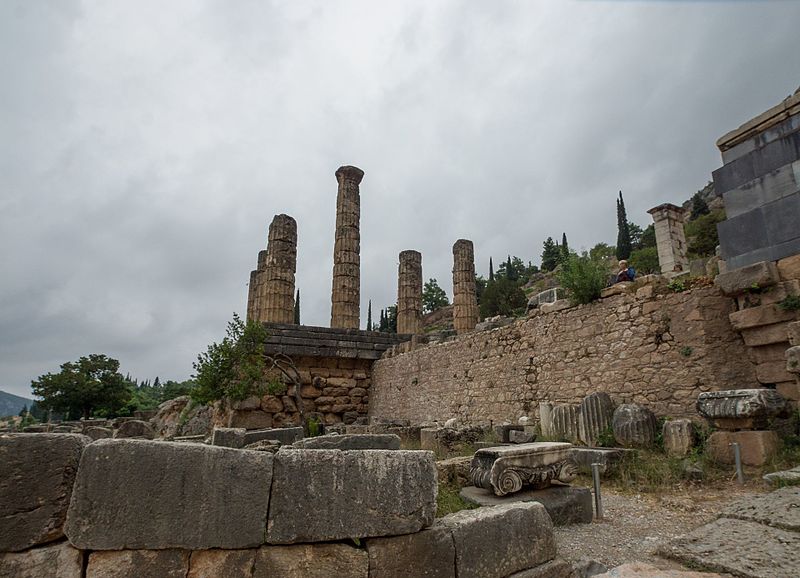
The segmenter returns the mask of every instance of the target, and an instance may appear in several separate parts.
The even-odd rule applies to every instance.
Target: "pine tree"
[[[371,302],[371,300],[369,300],[368,304],[367,321],[366,331],[373,331],[372,324]]]
[[[622,193],[620,190],[617,202],[618,236],[617,238],[616,257],[620,260],[627,260],[630,256],[632,250],[632,246],[629,227]]]
[[[296,293],[294,308],[294,324],[300,325],[300,293],[299,288]]]
[[[560,255],[561,257],[560,262],[565,263],[569,258],[569,249],[566,234],[562,232],[562,242],[560,248]]]
[[[490,282],[494,281],[494,275],[492,258],[490,256],[489,271],[489,280]]]
[[[711,213],[707,203],[701,196],[699,190],[692,198],[692,206],[690,220],[694,220],[702,216]]]
[[[560,255],[558,248],[552,237],[548,237],[546,241],[543,243],[542,262],[541,269],[544,271],[553,271],[558,264]]]
[[[505,265],[506,277],[511,281],[515,282],[518,280],[519,276],[512,262],[512,258],[509,254]]]

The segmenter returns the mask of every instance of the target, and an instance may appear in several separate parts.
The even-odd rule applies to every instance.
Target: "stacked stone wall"
[[[536,313],[505,327],[463,335],[451,341],[425,346],[394,357],[390,352],[373,365],[369,415],[379,418],[407,419],[417,423],[454,418],[472,422],[487,420],[503,421],[537,413],[540,401],[578,404],[588,393],[606,391],[616,403],[644,403],[658,415],[674,417],[696,416],[695,403],[699,392],[750,386],[756,382],[754,367],[740,336],[732,329],[728,316],[734,309],[734,302],[710,286],[680,293],[667,293],[639,298],[628,292],[590,304],[551,313]]]

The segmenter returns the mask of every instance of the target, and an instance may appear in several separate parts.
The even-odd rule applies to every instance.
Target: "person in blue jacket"
[[[620,260],[619,263],[619,271],[617,275],[616,282],[625,282],[634,281],[636,273],[633,267],[629,267],[627,260]]]

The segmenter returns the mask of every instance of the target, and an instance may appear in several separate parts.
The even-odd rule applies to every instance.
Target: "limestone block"
[[[93,440],[112,438],[114,433],[112,429],[103,427],[92,426],[85,429],[85,435],[91,438]]]
[[[733,328],[739,330],[773,324],[797,319],[797,313],[794,311],[785,310],[775,305],[762,305],[757,307],[752,307],[738,311],[729,314],[729,319]]]
[[[520,491],[525,486],[541,489],[549,486],[552,480],[568,483],[573,480],[577,473],[577,469],[570,459],[571,444],[560,442],[535,442],[526,444],[519,444],[480,449],[475,452],[471,465],[470,477],[474,486],[493,491],[498,496],[502,496]]]
[[[800,346],[794,346],[788,349],[787,349],[785,354],[786,358],[786,372],[793,374],[800,374]]]
[[[613,413],[613,432],[618,443],[624,447],[648,448],[654,445],[656,434],[657,420],[653,412],[648,408],[638,404],[621,404]]]
[[[795,322],[789,323],[787,327],[789,343],[793,346],[800,346],[800,320]]]
[[[245,436],[246,430],[243,428],[217,428],[215,427],[212,433],[211,445],[233,448],[242,448],[245,444]]]
[[[601,298],[605,298],[613,296],[627,293],[632,284],[631,282],[620,282],[613,285],[609,287],[604,288],[601,292]]]
[[[577,578],[573,571],[573,566],[565,560],[561,559],[556,559],[511,575],[507,578]]]
[[[440,428],[422,428],[420,431],[420,447],[422,450],[437,451],[439,450],[439,442],[438,435]]]
[[[797,379],[790,382],[781,382],[776,384],[776,391],[789,401],[794,402],[795,406],[800,399],[800,380]]]
[[[510,431],[524,431],[524,426],[507,424],[503,424],[494,426],[494,430],[498,437],[501,443],[510,443]]]
[[[531,502],[499,505],[494,507],[460,511],[437,520],[437,527],[445,527],[452,531],[456,552],[456,575],[460,578],[499,578],[539,565],[556,557],[556,546],[552,523],[543,505]]]
[[[794,255],[780,260],[777,263],[777,268],[781,278],[787,280],[800,279],[800,255]]]
[[[544,401],[539,403],[539,417],[542,436],[547,439],[556,439],[553,430],[552,411],[554,404],[550,402]]]
[[[553,439],[575,443],[579,441],[579,415],[580,407],[576,405],[562,404],[553,406],[550,414],[551,422],[549,426]]]
[[[540,310],[544,313],[551,313],[560,311],[571,308],[571,302],[567,299],[560,299],[556,301],[551,303],[545,303],[540,306]]]
[[[576,465],[580,473],[592,475],[592,470],[591,466],[594,462],[600,464],[599,471],[602,476],[609,475],[617,469],[620,463],[632,450],[627,450],[619,448],[591,448],[573,447],[571,451],[571,459]]]
[[[279,428],[250,431],[245,432],[245,446],[263,440],[277,440],[286,445],[290,445],[298,441],[303,439],[304,432],[302,427],[289,427],[285,428]]]
[[[782,471],[772,472],[763,476],[763,479],[774,485],[796,485],[800,484],[800,466]]]
[[[122,423],[119,428],[114,434],[114,438],[120,439],[123,438],[136,438],[153,439],[155,436],[153,429],[149,423],[141,420],[130,420]]]
[[[726,506],[720,515],[722,517],[748,520],[791,531],[800,532],[800,487],[786,487],[768,493],[742,499]]]
[[[459,487],[463,487],[470,484],[470,465],[472,460],[472,456],[460,456],[443,460],[436,460],[437,475],[437,479],[440,484],[443,483]]]
[[[640,562],[633,562],[620,565],[600,574],[592,574],[593,578],[722,578],[721,574],[707,572],[674,570],[665,570],[652,565]]]
[[[786,407],[786,400],[777,391],[769,389],[742,389],[700,393],[696,405],[698,413],[710,421],[717,427],[724,429],[758,428],[766,426],[768,420],[783,413]]]
[[[82,459],[67,517],[65,533],[76,547],[92,550],[118,549],[215,548],[246,548],[263,544],[274,458],[268,453],[194,444],[133,440],[100,440],[87,446]]]
[[[366,551],[346,544],[298,544],[289,546],[268,546],[260,548],[256,555],[253,578],[271,578],[275,577],[286,578],[369,578],[369,559]]]
[[[524,502],[537,502],[543,504],[555,527],[579,523],[591,523],[593,519],[593,500],[591,491],[587,488],[559,485],[537,490],[524,490],[508,496],[499,497],[490,491],[472,486],[465,487],[460,491],[460,495],[465,501],[482,506],[495,506],[504,504]]]
[[[588,446],[595,446],[601,434],[608,429],[611,425],[614,410],[614,406],[613,402],[608,394],[604,392],[594,392],[583,399],[580,405],[579,422],[579,438]]]
[[[730,444],[735,442],[740,444],[741,458],[744,465],[760,466],[767,462],[776,455],[780,442],[776,432],[772,431],[739,431],[735,432],[723,431],[716,431],[709,436],[706,446],[706,451],[713,460],[720,463],[729,464],[735,463],[733,448]]]
[[[20,551],[61,538],[64,534],[63,528],[81,455],[85,448],[92,440],[86,436],[74,434],[26,433],[0,434],[0,551]]]
[[[260,410],[232,410],[230,413],[227,426],[233,428],[243,428],[249,430],[267,428],[271,428],[273,424],[273,419],[272,415]]]
[[[83,560],[83,552],[74,548],[67,541],[15,553],[0,553],[0,578],[82,578]]]
[[[185,550],[171,549],[164,550],[137,550],[105,551],[93,552],[89,554],[86,578],[186,578],[189,570],[190,552]]]
[[[796,576],[800,563],[800,534],[779,529],[753,522],[726,518],[720,518],[693,531],[659,548],[659,555],[675,559],[683,563],[704,568],[711,568],[737,576],[767,578]]]
[[[529,432],[516,430],[510,430],[509,433],[509,443],[520,444],[531,443],[535,441],[537,434]]]
[[[775,263],[766,261],[757,263],[722,273],[715,278],[715,284],[726,296],[736,296],[754,288],[762,288],[774,285],[780,281],[780,277],[778,269]]]
[[[300,449],[323,449],[346,450],[400,450],[400,437],[393,434],[346,434],[344,435],[327,435],[309,438],[304,439],[294,443],[293,447]]]
[[[694,430],[692,421],[688,419],[665,420],[662,431],[665,451],[668,455],[682,457],[688,455],[694,444]]]
[[[450,529],[440,526],[434,526],[420,532],[399,536],[369,539],[366,543],[369,560],[369,578],[394,578],[401,576],[455,577],[455,548]]]
[[[781,382],[793,380],[794,376],[788,371],[789,367],[787,361],[772,361],[763,363],[756,364],[756,376],[759,383],[769,385]]]
[[[787,342],[787,323],[780,323],[740,330],[746,346],[755,347]]]
[[[276,453],[266,542],[277,544],[324,541],[403,534],[419,531],[433,522],[436,508],[436,471],[433,453],[424,451],[382,450],[352,451],[287,449]]]
[[[221,578],[225,577],[236,578],[252,578],[257,550],[253,549],[235,550],[216,550],[206,550],[192,551],[189,563],[189,571],[185,578]]]

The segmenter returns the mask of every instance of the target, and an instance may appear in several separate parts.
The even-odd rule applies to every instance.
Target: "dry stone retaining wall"
[[[679,293],[666,293],[638,298],[628,292],[590,304],[552,313],[538,313],[504,327],[460,336],[452,341],[422,347],[400,355],[387,354],[373,365],[369,415],[379,418],[407,419],[419,423],[456,417],[465,422],[502,421],[535,414],[541,401],[579,404],[588,393],[606,391],[616,403],[639,403],[649,406],[657,415],[674,417],[697,416],[694,407],[699,392],[753,386],[757,378],[741,337],[732,329],[728,316],[735,304],[712,286]]]

